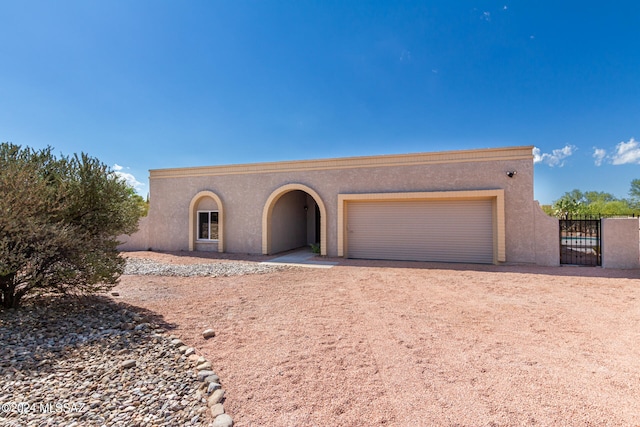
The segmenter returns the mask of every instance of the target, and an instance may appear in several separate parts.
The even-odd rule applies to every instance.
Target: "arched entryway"
[[[320,243],[320,255],[326,255],[326,208],[318,193],[309,187],[302,184],[287,184],[272,192],[264,206],[262,221],[262,254],[271,254],[301,247],[314,243]]]

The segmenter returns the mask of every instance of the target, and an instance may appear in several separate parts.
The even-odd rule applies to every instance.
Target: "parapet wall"
[[[602,267],[607,268],[630,269],[640,268],[640,236],[639,232],[640,224],[638,218],[607,218],[602,220],[602,239],[601,243],[602,249]]]

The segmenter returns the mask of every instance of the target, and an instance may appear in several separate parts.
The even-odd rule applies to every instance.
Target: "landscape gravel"
[[[124,274],[131,275],[153,275],[162,276],[185,277],[205,276],[214,277],[222,277],[243,275],[250,274],[262,274],[276,272],[290,267],[274,265],[267,265],[254,262],[222,262],[191,264],[175,264],[165,263],[143,258],[137,258],[129,257],[127,261]]]
[[[119,302],[107,296],[75,297],[49,296],[25,301],[25,307],[0,311],[0,426],[186,426],[233,425],[232,417],[224,413],[224,391],[211,364],[169,331],[174,326],[164,322],[157,314]],[[277,270],[282,267],[260,265],[256,263],[227,262],[215,264],[170,265],[143,259],[129,258],[125,274],[180,276],[224,276],[254,274]],[[207,339],[216,336],[212,329],[202,334]]]

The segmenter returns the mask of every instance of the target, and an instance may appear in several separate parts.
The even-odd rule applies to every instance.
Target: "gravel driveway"
[[[115,299],[162,314],[165,321],[178,325],[173,332],[209,359],[227,388],[225,407],[237,426],[378,426],[467,425],[482,426],[559,425],[640,426],[640,272],[568,267],[554,268],[477,266],[340,260],[342,264],[330,269],[289,269],[261,274],[224,277],[199,277],[123,276]],[[132,257],[147,258],[174,264],[225,263],[230,261],[151,253],[130,253]],[[200,333],[208,327],[216,329],[216,338],[205,341]]]

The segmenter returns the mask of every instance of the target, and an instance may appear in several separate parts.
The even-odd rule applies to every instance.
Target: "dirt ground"
[[[155,311],[177,327],[172,331],[210,360],[227,390],[225,407],[237,426],[558,426],[640,426],[640,272],[580,267],[539,268],[535,267],[458,265],[340,260],[341,264],[331,269],[299,268],[271,274],[221,278],[181,278],[146,276],[123,276],[114,299]],[[213,258],[139,252],[126,255],[180,263],[225,262]],[[205,342],[200,333],[209,326],[216,330],[216,337]]]

